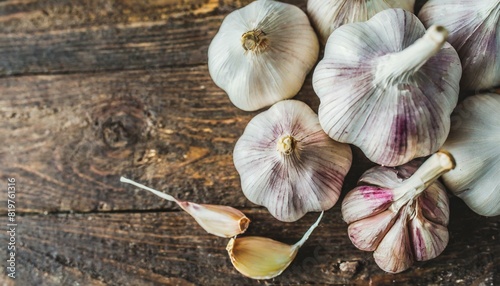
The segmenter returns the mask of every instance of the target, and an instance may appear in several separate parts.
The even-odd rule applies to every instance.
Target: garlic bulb
[[[359,181],[359,186],[354,189],[347,194],[342,204],[342,211],[343,219],[349,224],[348,231],[349,237],[354,245],[358,248],[365,251],[374,251],[374,259],[378,266],[386,272],[397,273],[408,269],[415,261],[424,261],[437,257],[447,245],[449,237],[447,227],[449,216],[448,198],[444,186],[436,180],[444,173],[454,168],[455,164],[453,159],[449,153],[441,151],[433,155],[418,168],[415,161],[395,168],[379,167],[374,167],[363,174]]]
[[[419,17],[426,26],[437,24],[444,26],[449,32],[448,42],[456,49],[462,61],[463,73],[461,84],[463,89],[474,90],[488,88],[500,85],[500,1],[496,0],[429,0],[422,8],[418,15]]]
[[[202,228],[203,228],[209,233],[217,236],[229,238],[245,232],[248,227],[250,220],[240,211],[231,207],[226,206],[203,204],[198,204],[184,201],[180,201],[169,195],[150,188],[126,178],[121,177],[119,181],[131,184],[135,186],[149,191],[164,199],[177,203],[180,207],[192,216]]]
[[[407,10],[413,12],[415,0],[362,0],[358,1],[346,0],[307,0],[307,11],[313,25],[318,32],[320,40],[324,44],[326,43],[328,38],[333,31],[340,26],[349,23],[366,21],[379,12],[386,9],[395,8],[402,8]]]
[[[302,217],[306,212],[327,210],[333,206],[338,199],[345,176],[351,166],[352,156],[349,146],[331,140],[322,130],[316,115],[305,103],[294,100],[287,100],[276,103],[268,110],[257,115],[249,122],[242,136],[236,143],[233,156],[235,166],[240,175],[242,188],[246,197],[255,204],[266,206],[272,215],[282,221],[295,221]]]
[[[472,96],[467,98],[457,107],[452,116],[452,125],[450,134],[444,145],[446,149],[453,153],[457,163],[457,168],[443,176],[444,183],[453,193],[465,201],[468,206],[477,213],[486,216],[495,216],[500,215],[500,100],[500,94],[491,93]]]
[[[299,249],[307,240],[312,232],[318,225],[323,215],[323,211],[316,221],[296,244],[290,245],[264,237],[254,237],[256,236],[237,238],[232,238],[229,242],[226,248],[233,266],[241,273],[249,278],[258,279],[271,279],[281,274],[290,264],[294,259]]]
[[[460,61],[455,50],[446,41],[447,31],[439,26],[433,26],[426,31],[414,14],[401,9],[388,9],[377,14],[366,22],[346,24],[335,30],[327,43],[324,57],[317,66],[313,75],[313,87],[320,99],[319,118],[322,127],[329,136],[337,141],[358,146],[370,160],[382,165],[395,166],[403,164],[417,157],[426,156],[438,150],[444,142],[450,127],[450,115],[457,103],[459,90],[459,82],[461,74]]]
[[[248,111],[256,110],[271,105],[275,102],[295,96],[301,88],[306,76],[315,64],[319,53],[319,44],[315,33],[305,13],[297,7],[289,4],[268,0],[262,0],[253,2],[246,6],[229,14],[224,20],[218,32],[210,44],[208,52],[208,65],[210,74],[214,82],[227,93],[231,101],[236,107]]]

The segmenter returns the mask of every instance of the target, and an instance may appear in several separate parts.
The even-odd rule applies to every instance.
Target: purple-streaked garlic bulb
[[[294,100],[286,100],[277,103],[267,110],[254,117],[248,124],[235,146],[233,156],[235,167],[240,175],[242,189],[246,197],[253,203],[267,207],[270,213],[279,220],[290,222],[298,220],[307,212],[328,210],[337,202],[345,176],[351,166],[352,156],[350,148],[347,144],[338,143],[329,138],[321,128],[317,116],[311,108],[302,102]]]
[[[463,74],[461,82],[461,88],[470,90],[484,89],[500,85],[500,0],[429,0],[422,8],[418,15],[426,27],[436,24],[444,26],[449,32],[448,42],[456,49],[461,59],[463,70]]]
[[[446,42],[447,31],[442,26],[432,26],[427,31],[415,15],[402,9],[388,9],[377,14],[366,22],[346,24],[335,30],[330,37],[326,45],[324,58],[318,64],[313,75],[313,87],[321,101],[319,109],[319,120],[326,133],[336,141],[352,144],[359,147],[370,160],[381,165],[396,166],[406,163],[414,158],[426,156],[435,152],[442,146],[450,129],[450,115],[457,103],[461,70],[460,60],[454,48]]]
[[[356,1],[348,0],[307,0],[307,11],[312,23],[319,35],[320,40],[324,44],[326,43],[329,36],[335,29],[344,24],[356,22],[362,22],[366,21],[379,12],[386,9],[395,8],[402,8],[407,10],[413,12],[415,0],[360,0]]]
[[[291,98],[297,94],[302,86],[306,76],[316,63],[319,51],[319,42],[306,14],[299,8],[293,5],[270,0],[258,0],[229,14],[224,20],[218,32],[210,44],[208,52],[208,66],[210,74],[215,84],[224,90],[233,104],[242,110],[251,111],[257,110],[270,105],[281,100]]]
[[[449,217],[449,209],[448,198],[444,186],[436,180],[444,173],[454,168],[455,164],[453,158],[449,153],[441,151],[431,156],[420,167],[413,161],[405,165],[393,168],[377,166],[366,171],[359,180],[358,186],[347,194],[342,204],[342,217],[349,224],[348,235],[354,245],[358,248],[365,251],[374,251],[374,259],[378,266],[386,272],[399,273],[409,268],[416,261],[424,261],[437,257],[446,247],[449,236],[447,228]]]
[[[457,107],[452,116],[452,124],[450,134],[443,147],[450,151],[456,160],[457,167],[449,173],[443,175],[443,180],[446,186],[456,195],[462,199],[472,210],[481,215],[488,216],[495,216],[500,215],[500,94],[489,93],[471,96],[467,98]]]

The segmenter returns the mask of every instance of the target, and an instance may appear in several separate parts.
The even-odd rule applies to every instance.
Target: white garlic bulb
[[[253,203],[267,207],[273,216],[282,221],[295,221],[302,217],[306,212],[327,210],[337,202],[345,176],[351,166],[352,156],[350,148],[347,144],[341,144],[330,139],[321,128],[316,114],[305,103],[295,100],[286,100],[274,104],[270,109],[255,116],[248,124],[243,134],[235,145],[233,156],[235,166],[240,175],[242,188],[245,195]]]
[[[462,89],[474,90],[488,88],[500,85],[500,0],[429,0],[422,8],[418,15],[424,25],[429,26],[436,24],[444,26],[449,32],[448,42],[456,49],[462,61],[463,73],[461,83]]]
[[[467,98],[457,107],[452,116],[452,124],[450,134],[443,147],[452,152],[456,160],[457,168],[443,176],[444,183],[453,193],[465,201],[470,208],[477,213],[486,216],[496,216],[500,214],[500,94],[491,93],[472,96]]]
[[[315,64],[319,53],[319,44],[315,33],[305,13],[296,6],[270,0],[261,0],[253,2],[246,6],[229,14],[224,20],[218,32],[210,44],[208,52],[208,65],[210,74],[214,82],[227,93],[231,101],[236,107],[248,111],[256,110],[271,105],[275,102],[295,96],[302,86],[306,76]]]
[[[365,251],[374,251],[374,259],[378,266],[386,272],[397,273],[406,270],[416,261],[425,261],[436,257],[445,249],[449,238],[447,227],[449,219],[449,209],[448,198],[444,186],[436,180],[444,173],[454,168],[455,164],[453,158],[449,153],[440,151],[432,156],[417,169],[418,164],[414,161],[396,168],[374,167],[363,174],[359,181],[359,186],[354,189],[347,194],[342,204],[342,217],[349,224],[348,231],[349,237],[354,245],[358,248]]]
[[[379,13],[366,22],[346,24],[340,27],[333,32],[326,45],[324,58],[318,64],[313,75],[313,87],[320,99],[319,118],[322,127],[329,136],[337,141],[358,146],[370,160],[382,165],[395,166],[403,164],[417,157],[426,156],[438,150],[444,142],[450,127],[450,115],[457,103],[461,70],[460,61],[455,50],[446,41],[446,30],[438,26],[433,26],[426,31],[416,16],[409,12],[401,9],[388,9]]]
[[[344,24],[356,22],[363,22],[369,19],[374,15],[383,10],[393,8],[402,8],[407,10],[413,12],[415,0],[361,0],[357,1],[347,0],[307,0],[307,11],[313,25],[318,32],[321,41],[324,45],[328,38],[335,29]]]

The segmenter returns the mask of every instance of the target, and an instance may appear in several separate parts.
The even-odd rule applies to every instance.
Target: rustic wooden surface
[[[135,1],[90,0],[80,1],[46,0],[0,1],[0,133],[3,142],[0,146],[2,190],[0,209],[2,229],[7,228],[6,187],[8,176],[17,179],[17,279],[6,278],[7,232],[0,232],[0,285],[160,285],[325,284],[493,285],[499,283],[500,247],[498,242],[500,217],[487,218],[474,214],[457,198],[451,198],[450,243],[441,256],[428,262],[418,263],[408,271],[395,275],[386,274],[377,267],[370,253],[359,251],[349,242],[338,204],[326,214],[321,224],[301,250],[290,268],[277,278],[266,281],[256,281],[243,277],[232,268],[224,247],[228,240],[208,235],[173,204],[118,181],[124,175],[185,200],[234,206],[244,211],[253,221],[247,234],[265,236],[291,243],[295,242],[316,218],[317,214],[309,214],[295,223],[283,223],[275,220],[263,209],[248,202],[240,191],[239,179],[232,163],[231,150],[247,123],[256,113],[243,112],[232,106],[224,92],[217,88],[210,79],[206,65],[208,46],[225,15],[251,1],[207,0],[157,0]],[[344,187],[344,192],[353,187],[360,174],[372,165],[355,149],[355,162]],[[318,99],[313,93],[309,77],[297,98],[317,109]],[[306,1],[289,0],[303,9]]]

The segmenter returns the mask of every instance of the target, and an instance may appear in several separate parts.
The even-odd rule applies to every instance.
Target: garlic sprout
[[[342,211],[343,219],[349,224],[348,231],[349,237],[354,245],[358,248],[365,251],[374,251],[374,259],[378,266],[386,272],[395,273],[401,272],[411,267],[414,261],[424,261],[437,257],[447,245],[449,237],[447,227],[449,216],[449,209],[448,198],[444,186],[436,180],[444,173],[454,168],[455,164],[453,158],[449,153],[441,151],[433,155],[418,168],[414,161],[396,168],[374,167],[363,174],[359,181],[358,186],[347,194],[342,204]]]
[[[184,201],[180,201],[169,195],[158,191],[121,176],[120,181],[126,183],[131,184],[135,186],[151,192],[162,198],[176,203],[185,211],[191,215],[195,219],[199,225],[209,233],[217,236],[229,238],[245,232],[248,227],[250,220],[240,211],[231,207],[227,206],[204,204],[200,204]]]
[[[224,20],[218,32],[210,44],[208,52],[208,65],[210,74],[214,82],[227,93],[231,101],[236,107],[248,111],[260,109],[281,100],[290,98],[296,95],[302,86],[306,76],[315,64],[319,53],[319,44],[315,33],[305,13],[297,7],[289,4],[268,0],[262,0],[253,2],[246,6],[229,14]]]
[[[337,202],[340,193],[344,178],[350,167],[352,158],[350,147],[332,140],[324,133],[318,121],[317,115],[304,103],[295,100],[287,100],[276,103],[268,110],[257,115],[249,122],[243,134],[236,144],[233,155],[235,167],[240,175],[242,188],[245,195],[249,200],[256,204],[265,206],[273,216],[282,221],[295,221],[302,217],[306,212],[327,210]]]
[[[500,94],[491,93],[472,96],[467,98],[457,107],[452,116],[452,124],[450,134],[443,147],[453,153],[457,163],[457,168],[443,176],[444,183],[453,193],[462,199],[472,210],[481,215],[488,216],[495,216],[500,215],[500,100]]]
[[[437,151],[444,143],[450,127],[450,115],[457,103],[461,70],[460,61],[456,52],[446,41],[447,31],[441,26],[432,26],[426,31],[415,15],[402,9],[388,9],[377,14],[365,23],[354,23],[343,25],[333,32],[326,45],[324,58],[318,64],[313,75],[313,87],[321,101],[319,109],[319,120],[326,133],[336,141],[352,144],[359,147],[370,160],[382,165],[395,166],[403,164],[417,157],[423,157]]]
[[[297,254],[299,249],[307,240],[312,232],[318,225],[323,215],[322,211],[320,216],[297,243],[290,245],[264,237],[258,237],[254,236],[237,238],[232,238],[226,247],[233,266],[241,273],[249,278],[258,279],[271,279],[281,274],[290,264],[294,259]]]
[[[471,90],[484,89],[500,85],[500,1],[496,0],[429,0],[422,8],[418,15],[426,27],[436,24],[444,26],[449,32],[448,42],[456,49],[461,59],[463,70],[463,74],[461,82],[462,88]]]
[[[413,12],[415,0],[360,0],[356,1],[348,0],[307,0],[307,11],[313,25],[317,30],[322,43],[325,44],[328,38],[335,29],[342,25],[349,23],[366,21],[379,12],[391,8],[402,8],[407,10]]]

